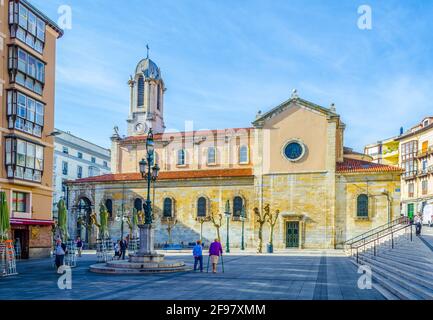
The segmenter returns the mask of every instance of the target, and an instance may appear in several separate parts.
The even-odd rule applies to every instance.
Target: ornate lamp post
[[[230,214],[231,216],[230,209],[230,202],[231,201],[227,200],[225,208],[225,215],[227,219],[227,230],[226,247],[226,252],[229,253],[230,253],[229,240],[229,230]]]
[[[144,225],[139,225],[140,231],[140,248],[139,255],[154,255],[154,239],[152,229],[152,203],[150,198],[151,186],[151,181],[155,182],[157,180],[159,171],[161,169],[157,165],[153,165],[154,159],[154,142],[152,130],[150,129],[147,137],[146,144],[146,153],[147,151],[146,159],[142,159],[139,163],[139,168],[143,179],[147,179],[147,199],[143,207],[145,214],[145,220]]]
[[[245,250],[244,239],[244,224],[246,217],[245,206],[242,206],[242,208],[240,218],[242,222],[242,231],[241,246],[241,250]]]

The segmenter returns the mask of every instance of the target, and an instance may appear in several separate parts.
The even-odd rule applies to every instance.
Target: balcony
[[[423,170],[419,170],[417,175],[418,177],[422,177],[428,175],[429,172],[428,169],[421,169]]]
[[[402,174],[402,178],[406,180],[413,179],[415,179],[418,173],[418,171],[416,170],[414,171],[406,172]]]
[[[399,153],[398,149],[393,149],[395,150],[390,149],[392,150],[385,150],[383,153],[383,158],[398,158],[399,154]]]
[[[417,157],[419,159],[423,158],[428,157],[428,156],[433,154],[433,146],[430,146],[429,148],[421,150],[422,151],[418,152]]]

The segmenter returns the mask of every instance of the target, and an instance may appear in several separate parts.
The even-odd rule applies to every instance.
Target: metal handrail
[[[380,236],[377,233],[377,238],[371,240],[363,243],[356,247],[351,246],[351,254],[349,255],[353,256],[353,250],[356,249],[356,261],[358,265],[359,263],[359,248],[363,248],[362,252],[365,251],[365,246],[371,243],[373,243],[373,252],[374,256],[377,256],[376,243],[380,244],[380,239],[381,239],[390,235],[391,235],[391,247],[393,250],[395,245],[394,242],[394,233],[405,229],[409,227],[410,227],[410,241],[413,241],[413,225],[414,224],[411,223],[404,225],[401,228],[389,231],[387,234],[384,234]]]
[[[378,227],[372,229],[355,237],[348,240],[344,242],[345,246],[349,245],[353,246],[352,245],[358,242],[364,241],[368,238],[381,232],[386,230],[391,229],[395,226],[400,224],[405,223],[407,224],[409,221],[408,217],[401,217]]]

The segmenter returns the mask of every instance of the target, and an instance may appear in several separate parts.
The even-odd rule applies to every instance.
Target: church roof
[[[336,169],[337,173],[359,173],[380,172],[400,172],[404,171],[400,167],[385,165],[367,161],[355,159],[344,158],[344,161],[340,163],[337,163],[337,167]]]
[[[145,78],[149,78],[159,80],[161,77],[160,70],[156,63],[151,60],[150,58],[146,58],[146,59],[141,60],[138,64],[136,68],[136,74],[143,74]]]
[[[161,171],[158,177],[158,180],[185,180],[209,178],[243,177],[252,177],[253,173],[251,168],[245,168],[241,169],[229,169],[207,170],[196,170],[174,171]],[[109,174],[93,177],[84,178],[68,182],[81,183],[113,182],[126,181],[144,181],[140,173],[120,173],[118,174]]]

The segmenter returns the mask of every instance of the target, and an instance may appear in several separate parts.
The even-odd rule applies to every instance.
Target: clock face
[[[305,152],[305,147],[301,142],[295,141],[290,141],[284,148],[284,154],[287,158],[287,159],[291,161],[295,161],[299,160],[304,156]]]
[[[141,123],[138,123],[135,127],[135,131],[138,133],[144,133],[146,130],[146,125]]]

